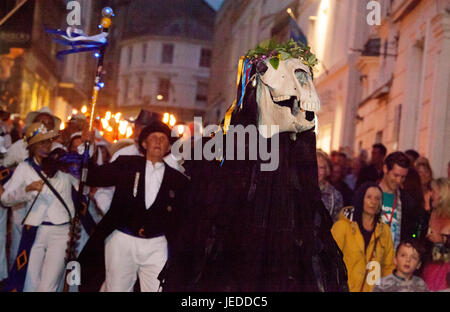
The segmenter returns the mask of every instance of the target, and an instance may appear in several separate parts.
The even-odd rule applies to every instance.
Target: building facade
[[[49,106],[57,116],[64,120],[71,115],[73,109],[79,109],[84,105],[88,105],[94,78],[95,66],[92,60],[92,54],[78,54],[65,56],[63,60],[58,60],[56,56],[58,51],[65,48],[54,43],[50,35],[45,32],[44,27],[65,29],[69,26],[67,22],[67,14],[71,11],[66,8],[69,1],[63,0],[52,1],[36,0],[27,2],[8,18],[0,30],[1,49],[0,54],[0,105],[6,110],[24,117],[28,112]],[[81,25],[74,25],[88,33],[92,31],[99,32],[91,25],[95,19],[94,12],[102,3],[91,0],[79,0],[80,8]],[[15,8],[18,2],[13,0],[5,0],[0,7],[1,11],[0,15],[4,17]]]
[[[123,2],[119,9],[119,14],[124,14],[129,17],[123,21],[121,33],[117,43],[118,59],[119,68],[117,77],[116,110],[122,112],[125,117],[131,117],[136,116],[142,108],[161,113],[169,113],[174,115],[179,121],[186,122],[192,121],[194,116],[203,116],[206,109],[207,95],[210,73],[212,41],[215,13],[213,9],[203,1],[199,0],[179,1],[165,1],[143,1]]]
[[[381,25],[376,28],[376,39],[380,41],[380,51],[378,55],[361,57],[358,61],[358,66],[365,81],[358,107],[359,120],[356,127],[354,149],[368,148],[375,142],[382,142],[390,151],[414,149],[429,159],[436,177],[446,175],[447,164],[450,159],[450,17],[450,1],[446,0],[426,1],[396,0],[391,3],[381,21]]]
[[[242,1],[225,0],[216,20],[216,26],[211,73],[211,86],[209,91],[208,114],[210,122],[217,122],[223,117],[226,110],[233,102],[235,95],[235,79],[239,57],[265,39],[274,38],[280,41],[288,41],[290,34],[288,8],[293,11],[297,23],[307,38],[310,46],[320,61],[315,73],[315,85],[322,103],[322,108],[318,115],[319,119],[318,146],[327,152],[342,147],[352,148],[355,128],[356,104],[360,90],[357,86],[359,82],[359,75],[356,63],[359,53],[350,49],[362,49],[370,29],[366,22],[366,11],[364,1],[353,0],[343,1],[320,0],[270,1]]]
[[[450,52],[448,28],[449,0],[382,0],[372,1],[350,0],[344,1],[322,0],[268,1],[225,0],[216,17],[211,80],[208,99],[207,114],[209,122],[219,122],[235,98],[236,88],[235,84],[239,57],[262,41],[272,37],[282,41],[289,40],[289,28],[287,8],[291,8],[301,29],[308,39],[308,43],[319,60],[314,82],[321,101],[321,110],[318,114],[319,124],[317,138],[318,147],[327,152],[342,150],[354,157],[363,149],[369,151],[374,143],[384,143],[389,152],[414,148],[430,160],[437,176],[443,175],[450,157],[449,108],[450,102],[448,93]]]

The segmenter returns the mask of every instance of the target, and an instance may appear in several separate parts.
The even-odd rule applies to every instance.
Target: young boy
[[[425,282],[419,277],[414,275],[415,271],[421,267],[421,249],[416,241],[402,241],[397,248],[394,260],[396,267],[393,273],[381,279],[379,284],[374,287],[373,292],[428,292],[429,290]]]

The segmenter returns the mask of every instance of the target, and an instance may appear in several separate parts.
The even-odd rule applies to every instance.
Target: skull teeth
[[[278,97],[274,97],[274,101],[278,102],[288,100],[292,97],[288,96],[280,96]]]

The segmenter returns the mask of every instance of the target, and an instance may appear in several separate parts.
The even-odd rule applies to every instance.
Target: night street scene
[[[427,292],[441,293],[450,292],[450,0],[4,0],[0,0],[0,292],[98,293],[154,293],[150,298],[170,311],[263,311],[288,311],[302,300],[301,293],[383,292]]]

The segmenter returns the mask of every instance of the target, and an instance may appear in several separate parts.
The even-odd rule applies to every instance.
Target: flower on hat
[[[27,128],[24,138],[24,141],[28,143],[29,145],[32,144],[48,139],[54,138],[58,135],[57,131],[53,130],[48,130],[43,123],[34,123]]]
[[[45,134],[49,133],[49,132],[45,126],[43,125],[45,124],[42,124],[32,132],[32,134],[27,137],[26,138],[28,142],[31,138],[32,138],[39,134]]]

